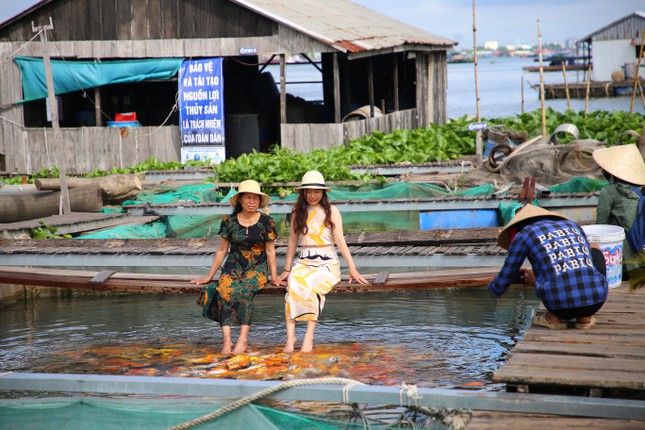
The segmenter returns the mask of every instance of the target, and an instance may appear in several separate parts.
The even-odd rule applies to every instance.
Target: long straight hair
[[[308,210],[309,205],[305,196],[306,189],[301,189],[297,200],[291,211],[290,215],[287,219],[287,225],[290,225],[293,221],[294,230],[296,233],[304,235],[308,232],[307,222]],[[333,230],[335,226],[331,219],[331,205],[328,198],[326,190],[324,190],[319,204],[323,209],[325,213],[325,217],[324,224]]]

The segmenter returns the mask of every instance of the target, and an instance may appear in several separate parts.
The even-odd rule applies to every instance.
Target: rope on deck
[[[210,421],[236,409],[279,391],[294,387],[308,385],[329,384],[346,385],[350,388],[356,385],[364,385],[363,383],[347,378],[316,378],[314,379],[296,380],[290,381],[265,389],[236,401],[226,406],[215,411],[192,420],[169,428],[168,430],[183,430]],[[344,391],[343,401],[348,403],[348,396]]]

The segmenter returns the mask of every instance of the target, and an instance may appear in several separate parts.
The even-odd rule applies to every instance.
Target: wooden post
[[[570,110],[572,110],[569,92],[567,77],[566,72],[565,62],[563,60],[562,64],[562,68],[564,81],[566,98],[567,98],[568,108]]]
[[[368,57],[368,89],[370,109],[370,117],[373,118],[375,117],[375,111],[374,107],[375,102],[374,93],[373,68],[372,57]]]
[[[644,30],[641,37],[641,41],[638,59],[634,79],[634,84],[631,101],[630,108],[630,113],[633,113],[634,104],[636,93],[637,87],[637,83],[639,83],[640,64],[643,57],[643,51],[645,43],[645,30]]]
[[[340,93],[340,83],[339,74],[338,53],[333,53],[333,86],[334,120],[335,123],[341,123]]]
[[[545,99],[544,79],[543,64],[543,58],[541,38],[541,34],[540,19],[537,20],[538,30],[538,40],[539,62],[540,88],[541,111],[542,133],[543,136],[547,136],[546,120]]]
[[[63,143],[59,123],[57,100],[55,96],[55,91],[50,58],[47,46],[47,30],[53,30],[53,24],[51,16],[50,19],[50,24],[46,26],[35,27],[32,20],[32,28],[33,32],[39,32],[43,50],[43,60],[45,71],[46,81],[48,92],[48,101],[51,113],[51,120],[54,137],[54,141],[58,150],[57,156],[56,156],[61,186],[61,195],[59,211],[60,215],[71,214],[71,208],[65,166],[65,158],[67,155],[63,148]]]
[[[477,55],[476,18],[476,0],[472,0],[473,26],[473,48],[474,70],[475,89],[476,101],[476,114],[477,122],[480,122],[481,117],[480,114],[480,100],[478,84],[478,59]],[[476,148],[477,166],[480,167],[483,163],[483,151],[482,134],[481,130],[476,130]]]
[[[585,113],[584,117],[586,121],[587,118],[589,103],[590,91],[591,71],[591,64],[588,69],[587,76],[586,86],[585,97]]]
[[[94,90],[95,108],[95,123],[97,127],[99,127],[103,126],[103,119],[101,113],[101,94],[100,87],[96,87]]]
[[[281,124],[286,124],[287,122],[286,92],[286,71],[285,54],[280,54],[280,120]]]
[[[399,111],[399,80],[398,73],[399,75],[398,66],[398,54],[394,53],[392,57],[393,57],[393,76],[394,98],[394,111],[397,112]]]

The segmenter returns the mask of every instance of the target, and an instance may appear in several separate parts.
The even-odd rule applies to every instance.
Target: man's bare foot
[[[222,346],[221,354],[230,354],[232,353],[231,348],[232,350],[232,343],[227,343]]]
[[[550,312],[546,312],[545,317],[548,322],[552,324],[560,324],[564,322],[558,317]]]

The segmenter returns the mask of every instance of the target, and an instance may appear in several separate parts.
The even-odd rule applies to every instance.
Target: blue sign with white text
[[[181,140],[182,146],[197,145],[201,146],[212,145],[223,146],[225,142],[224,123],[223,88],[223,63],[222,58],[209,58],[211,59],[190,60],[184,61],[179,70],[179,111]]]

